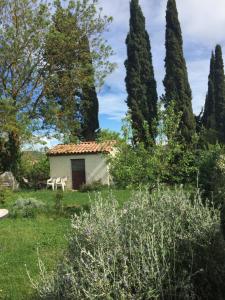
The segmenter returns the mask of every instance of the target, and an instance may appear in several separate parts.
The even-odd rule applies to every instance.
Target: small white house
[[[113,152],[114,141],[107,142],[98,143],[94,142],[85,142],[78,144],[57,145],[48,152],[50,163],[50,177],[67,177],[67,188],[77,190],[83,184],[90,184],[96,181],[101,181],[102,184],[110,185],[110,179],[109,168],[107,164],[107,155]]]

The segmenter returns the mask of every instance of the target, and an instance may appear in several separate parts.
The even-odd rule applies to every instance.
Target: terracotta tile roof
[[[79,154],[86,154],[105,153],[109,153],[111,152],[113,147],[116,143],[116,141],[108,141],[99,143],[93,142],[84,142],[77,144],[60,144],[49,150],[47,154],[50,156],[64,155]]]

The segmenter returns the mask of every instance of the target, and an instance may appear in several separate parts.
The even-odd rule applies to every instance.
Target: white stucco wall
[[[84,155],[71,155],[51,156],[49,157],[50,163],[50,177],[62,177],[67,176],[68,179],[67,184],[67,189],[72,189],[72,175],[71,160],[76,159],[85,159],[85,167],[86,183],[89,184],[95,181],[99,180],[104,184],[110,184],[110,178],[107,164],[105,155],[101,154],[86,154]]]

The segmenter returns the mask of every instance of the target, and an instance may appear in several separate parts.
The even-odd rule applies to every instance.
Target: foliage
[[[112,130],[106,129],[100,129],[97,134],[96,139],[97,142],[111,141],[113,140],[118,141],[122,141],[122,136],[121,138],[120,133]]]
[[[202,118],[202,123],[205,128],[209,130],[215,130],[215,105],[215,56],[214,51],[211,56],[210,65],[210,71],[208,79],[208,90],[205,102],[204,110]]]
[[[196,126],[192,108],[192,95],[190,85],[188,80],[188,76],[186,64],[185,59],[183,53],[183,45],[182,34],[178,17],[178,14],[175,0],[168,0],[167,6],[166,17],[166,54],[165,63],[166,73],[164,81],[165,90],[165,94],[164,101],[167,106],[171,101],[175,101],[176,103],[175,109],[177,113],[181,112],[180,129],[183,139],[188,143],[192,143],[192,137],[195,132],[195,126]]]
[[[216,125],[216,129],[218,133],[218,141],[224,143],[225,141],[225,133],[224,135],[225,129],[225,91],[224,70],[224,66],[222,53],[222,49],[220,45],[217,45],[215,51],[215,113]]]
[[[208,128],[210,129],[205,128],[202,124],[202,121],[200,124],[200,129],[198,135],[199,133],[199,147],[203,149],[209,145],[216,145],[214,144],[218,143],[218,133],[216,129]]]
[[[95,88],[95,81],[102,85],[107,74],[113,70],[114,66],[109,60],[112,50],[103,37],[103,33],[112,19],[101,15],[96,0],[70,0],[67,9],[62,9],[57,25],[61,25],[60,30],[55,30],[54,23],[50,18],[50,13],[53,9],[47,0],[10,0],[0,2],[0,15],[1,23],[0,34],[1,38],[0,47],[0,135],[0,148],[1,154],[0,169],[10,170],[17,176],[21,145],[34,139],[34,133],[39,136],[40,130],[47,129],[51,135],[58,123],[62,125],[70,116],[73,120],[76,115],[79,127],[82,122],[82,135],[84,139],[90,139],[90,130],[92,135],[98,127],[98,103]],[[58,105],[61,95],[67,96],[72,93],[74,101],[76,97],[77,104],[70,105],[68,100],[64,107]],[[71,127],[68,121],[62,130],[66,135]],[[61,7],[60,1],[52,1],[57,7]],[[53,102],[48,97],[54,90]],[[78,104],[82,107],[78,111],[73,109]],[[91,115],[92,112],[92,124],[88,123]],[[82,97],[78,97],[82,87]],[[61,81],[57,81],[57,76],[61,77]],[[83,104],[78,103],[83,98]],[[60,93],[56,94],[61,87]],[[82,110],[83,116],[79,115]]]
[[[218,144],[213,145],[209,145],[209,147],[201,151],[198,159],[199,177],[198,182],[199,180],[199,186],[202,191],[204,199],[209,199],[213,202],[215,206],[219,207],[223,204],[225,195],[224,181],[225,179],[225,163],[224,159],[225,155],[224,149]]]
[[[49,177],[49,171],[50,173],[49,166],[49,162],[48,158],[45,154],[41,154],[41,156],[35,159],[31,156],[25,154],[22,156],[22,160],[20,172],[20,181],[23,186],[30,188],[38,188],[43,187],[43,183],[44,185]],[[24,178],[28,180],[28,181],[27,185],[24,181]]]
[[[196,183],[198,167],[197,166],[197,159],[196,154],[192,151],[181,147],[168,147],[165,145],[156,146],[152,151],[147,150],[142,143],[133,148],[129,145],[124,144],[117,148],[118,151],[115,157],[110,160],[110,171],[113,178],[113,182],[118,186],[124,188],[133,186],[137,187],[141,185],[147,185],[151,188],[155,186],[160,182],[172,185],[175,184],[191,184]]]
[[[93,81],[92,85],[82,89],[81,102],[81,128],[80,139],[87,141],[92,141],[96,139],[96,135],[98,130],[99,130],[99,121],[98,116],[99,110],[99,106],[97,94],[95,86]]]
[[[99,191],[104,189],[109,186],[105,185],[104,186],[100,180],[99,180],[97,181],[95,181],[89,184],[83,184],[80,188],[79,190],[80,192],[84,192]]]
[[[1,23],[0,34],[1,38],[0,45],[0,91],[0,120],[1,158],[1,163],[3,171],[12,171],[15,176],[17,176],[20,162],[20,144],[30,139],[33,131],[40,122],[40,117],[39,110],[43,102],[44,79],[47,74],[43,75],[43,70],[45,66],[42,59],[42,54],[43,38],[48,27],[48,8],[43,1],[33,0],[11,0],[0,2],[0,15]]]
[[[198,166],[197,165],[197,154],[191,147],[187,148],[181,141],[179,130],[180,114],[176,114],[174,110],[175,102],[172,101],[170,104],[165,110],[159,107],[159,121],[157,143],[152,147],[148,149],[144,144],[140,143],[134,146],[129,143],[130,130],[129,127],[129,119],[127,119],[128,124],[123,124],[124,136],[124,142],[118,144],[116,155],[113,155],[110,159],[110,171],[115,184],[124,188],[131,186],[147,185],[152,188],[160,182],[170,184],[186,184],[196,182]]]
[[[0,150],[1,154],[0,159],[1,170],[2,172],[6,172],[8,171],[12,172],[17,179],[19,175],[19,171],[21,163],[20,139],[19,135],[14,131],[8,133],[8,137],[4,139],[0,142],[2,146]]]
[[[130,3],[130,29],[126,41],[128,58],[125,62],[126,72],[126,87],[128,95],[127,102],[130,112],[134,134],[133,133],[134,142],[142,142],[146,144],[149,142],[154,143],[156,135],[155,128],[155,121],[157,118],[157,92],[152,61],[152,57],[149,36],[145,28],[145,20],[138,0],[132,0]],[[150,136],[151,140],[147,137]]]
[[[48,75],[43,73],[45,66],[43,62],[42,55],[44,38],[48,25],[48,8],[42,1],[34,0],[22,0],[20,1],[10,0],[8,1],[1,1],[0,6],[0,16],[2,24],[0,31],[1,38],[0,57],[0,63],[1,67],[0,72],[1,83],[0,108],[0,129],[1,133],[14,132],[20,136],[21,141],[27,140],[33,129],[34,121],[40,118],[39,112],[43,99],[44,78]]]
[[[210,65],[210,71],[208,85],[208,91],[207,95],[204,109],[204,113],[202,117],[202,123],[206,130],[206,135],[204,136],[205,140],[211,143],[215,143],[217,142],[224,143],[225,140],[224,135],[224,131],[225,127],[224,123],[225,109],[225,93],[224,72],[224,68],[221,45],[217,45],[215,51],[215,55],[213,52],[212,55]]]
[[[65,216],[69,216],[71,218],[72,215],[77,214],[75,215],[79,215],[84,211],[85,211],[89,212],[90,210],[90,204],[86,204],[82,205],[68,205],[63,207],[63,212]]]
[[[95,131],[99,128],[98,119],[98,101],[95,87],[101,87],[106,76],[111,73],[115,66],[108,59],[113,53],[111,48],[103,37],[103,34],[107,29],[112,20],[111,17],[102,16],[101,9],[98,8],[98,1],[94,0],[83,0],[77,1],[73,0],[69,2],[67,7],[63,7],[59,1],[55,1],[55,13],[53,16],[53,21],[46,39],[44,51],[44,58],[48,65],[49,71],[51,75],[47,81],[47,87],[46,94],[48,101],[45,111],[47,112],[46,118],[46,122],[52,125],[61,133],[65,135],[65,140],[69,142],[75,142],[78,138],[89,139],[95,138]]]
[[[0,179],[0,205],[2,205],[6,204],[11,197],[12,195],[12,190],[4,187],[3,185],[2,187],[1,181]]]
[[[96,90],[94,76],[94,72],[92,60],[90,47],[89,42],[87,37],[86,42],[87,46],[86,44],[87,59],[90,66],[90,71],[88,71],[92,74],[92,78],[90,83],[86,84],[84,84],[80,90],[79,94],[80,100],[80,121],[81,125],[80,139],[88,141],[92,141],[96,139],[96,134],[99,129],[99,118],[98,120],[99,107],[98,98]],[[86,76],[90,76],[89,74]]]
[[[157,173],[159,170],[157,164],[158,160],[152,160],[152,156],[142,143],[133,148],[125,143],[123,143],[117,147],[117,151],[115,156],[111,157],[110,162],[110,172],[112,176],[114,184],[122,188],[127,188],[132,186],[147,185],[145,184],[154,185],[157,181]]]
[[[43,212],[45,208],[45,206],[43,202],[39,201],[34,198],[22,199],[24,198],[19,198],[14,204],[11,211],[10,212],[10,216],[14,218],[20,217],[25,218],[35,218],[38,212]]]
[[[94,297],[100,299],[222,299],[225,291],[224,284],[225,274],[224,269],[225,243],[221,235],[219,223],[219,211],[207,206],[203,206],[199,194],[191,201],[188,194],[184,193],[182,189],[172,191],[160,189],[150,195],[146,192],[139,192],[133,195],[130,201],[120,210],[114,198],[104,199],[100,198],[91,208],[90,214],[84,213],[80,216],[74,216],[72,223],[72,231],[69,238],[69,246],[62,261],[59,265],[56,273],[48,274],[42,269],[41,282],[35,285],[42,299],[90,299]]]

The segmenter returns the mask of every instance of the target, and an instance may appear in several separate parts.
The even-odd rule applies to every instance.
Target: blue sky
[[[221,44],[225,53],[225,0],[177,0],[177,5],[179,13],[179,17],[182,29],[184,44],[184,52],[187,64],[190,82],[193,95],[193,108],[195,113],[199,113],[204,103],[207,90],[207,84],[211,52],[217,43]],[[99,0],[105,14],[113,16],[114,20],[110,27],[106,36],[115,53],[113,61],[117,63],[118,67],[107,79],[105,85],[99,94],[100,110],[100,123],[101,127],[119,131],[121,125],[121,121],[127,110],[125,102],[127,95],[124,81],[125,73],[124,62],[126,58],[126,48],[125,41],[129,28],[129,0]],[[165,47],[164,49],[165,33],[165,20],[166,0],[140,0],[140,4],[146,19],[146,28],[150,36],[155,74],[157,84],[158,94],[161,95],[164,91],[162,81],[165,74],[164,69]]]

